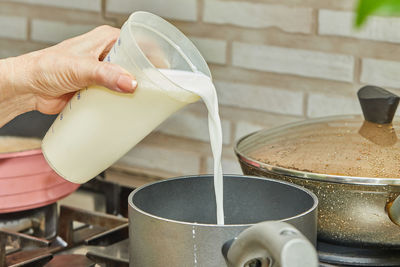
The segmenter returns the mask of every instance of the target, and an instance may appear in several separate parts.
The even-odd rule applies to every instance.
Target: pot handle
[[[387,211],[388,209],[389,218],[396,224],[400,226],[400,196],[399,196],[390,204],[391,205],[386,207],[388,207]]]
[[[248,228],[238,235],[236,238],[225,243],[222,249],[228,267],[246,267],[250,266],[265,267],[318,267],[318,259],[316,251],[314,247],[306,237],[290,224],[278,221],[268,221],[260,223]]]

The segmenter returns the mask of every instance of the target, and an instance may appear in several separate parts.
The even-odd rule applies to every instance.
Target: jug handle
[[[269,267],[318,267],[318,258],[316,250],[310,241],[294,227],[288,223],[277,221],[267,221],[252,226],[240,233],[236,238],[225,243],[222,250],[228,267],[241,267],[246,266]]]

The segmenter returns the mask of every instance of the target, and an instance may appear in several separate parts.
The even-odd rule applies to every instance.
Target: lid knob
[[[367,121],[380,124],[384,124],[391,123],[397,108],[400,98],[396,95],[382,88],[376,86],[372,86],[368,85],[361,88],[357,93],[364,117]]]

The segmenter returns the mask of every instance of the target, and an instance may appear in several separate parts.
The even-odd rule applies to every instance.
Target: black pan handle
[[[358,96],[365,120],[373,123],[384,124],[391,123],[397,108],[400,98],[396,95],[382,88],[375,86],[368,85],[361,88],[358,92]]]

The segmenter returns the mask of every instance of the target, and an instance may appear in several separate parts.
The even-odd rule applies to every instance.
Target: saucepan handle
[[[387,205],[387,208],[390,219],[396,224],[400,226],[400,196],[399,196],[389,205]]]
[[[316,251],[314,247],[308,239],[294,227],[287,223],[276,221],[267,221],[255,225],[243,231],[233,240],[229,241],[224,245],[222,250],[226,260],[228,267],[247,267],[251,266],[264,267],[318,267],[318,259]]]

